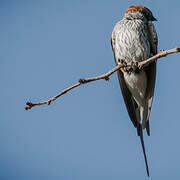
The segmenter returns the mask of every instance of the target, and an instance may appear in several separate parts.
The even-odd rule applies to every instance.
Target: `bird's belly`
[[[145,72],[143,71],[142,71],[138,73],[132,72],[129,74],[128,72],[124,72],[124,78],[127,86],[136,102],[140,105],[143,106],[145,102],[145,96],[147,85],[147,77]]]

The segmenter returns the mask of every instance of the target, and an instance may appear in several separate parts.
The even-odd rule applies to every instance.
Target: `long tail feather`
[[[147,174],[149,178],[149,169],[147,160],[145,148],[144,144],[143,135],[142,127],[140,124],[140,138],[143,151],[145,161]]]

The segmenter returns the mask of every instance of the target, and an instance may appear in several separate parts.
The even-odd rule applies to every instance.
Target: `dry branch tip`
[[[33,103],[29,101],[27,102],[26,103],[27,106],[25,106],[25,110],[31,109],[33,107]]]

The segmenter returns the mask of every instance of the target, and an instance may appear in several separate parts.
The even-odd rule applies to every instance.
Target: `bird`
[[[149,118],[153,100],[156,76],[156,60],[141,70],[135,64],[137,65],[137,63],[145,60],[151,57],[157,53],[158,39],[155,27],[152,21],[157,21],[150,10],[146,7],[142,5],[133,5],[128,8],[125,12],[124,17],[118,22],[115,25],[112,32],[111,41],[112,48],[116,65],[123,63],[129,63],[133,66],[121,68],[117,73],[123,97],[130,119],[137,130],[137,133],[140,138],[142,148],[146,167],[147,175],[149,178],[149,170],[145,148],[143,137],[143,130],[146,129],[147,135],[150,136]]]

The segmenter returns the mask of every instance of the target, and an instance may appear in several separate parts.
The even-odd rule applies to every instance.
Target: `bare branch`
[[[36,103],[28,102],[26,102],[25,110],[31,109],[32,107],[41,105],[45,104],[49,105],[58,98],[69,91],[83,84],[85,84],[94,81],[102,79],[107,80],[109,80],[109,76],[110,76],[115,72],[119,70],[124,67],[130,67],[133,65],[131,64],[123,64],[121,61],[121,63],[106,73],[95,77],[87,78],[83,79],[79,79],[78,83],[77,83],[72,86],[65,89],[61,92],[55,96],[48,100]],[[146,66],[160,58],[167,56],[169,54],[180,52],[180,47],[177,47],[173,49],[160,51],[159,53],[152,57],[146,60],[141,62],[137,65],[139,69],[143,69]]]
[[[143,69],[143,68],[151,63],[157,59],[167,56],[169,54],[177,53],[180,52],[180,47],[178,47],[168,50],[161,50],[159,53],[152,57],[146,60],[139,63],[139,66],[138,64],[139,69]]]
[[[113,74],[116,71],[123,67],[131,66],[129,65],[119,64],[119,65],[115,67],[108,72],[102,75],[94,77],[89,78],[79,79],[78,83],[77,83],[72,86],[65,89],[61,92],[55,96],[50,99],[46,101],[38,102],[39,103],[26,102],[25,110],[31,109],[32,107],[45,104],[50,105],[52,101],[54,101],[61,96],[71,90],[83,84],[84,84],[94,81],[102,79],[107,80],[109,80],[109,76]]]

